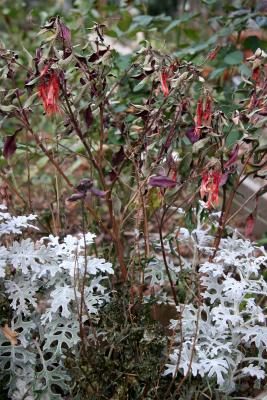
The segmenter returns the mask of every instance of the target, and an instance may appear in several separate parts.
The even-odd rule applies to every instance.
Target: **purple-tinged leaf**
[[[71,32],[69,28],[60,21],[60,35],[63,40],[65,46],[69,48],[71,48]]]
[[[228,168],[233,164],[236,162],[238,155],[239,146],[237,144],[230,154],[229,157],[228,161],[224,163],[224,168]]]
[[[85,193],[90,189],[92,188],[93,184],[92,180],[89,178],[85,178],[81,180],[79,184],[76,188],[79,192],[84,193]]]
[[[124,151],[123,146],[121,146],[119,151],[116,153],[114,155],[112,159],[112,166],[119,166],[117,165],[121,164],[125,157],[125,155]]]
[[[93,114],[90,106],[89,104],[84,113],[84,117],[88,128],[92,125],[93,121]]]
[[[189,139],[192,144],[196,143],[199,139],[198,135],[196,135],[195,130],[195,126],[192,126],[194,127],[190,127],[186,132],[186,135],[188,139]]]
[[[117,177],[117,173],[113,170],[109,172],[109,178],[112,183]]]
[[[67,201],[71,202],[75,202],[77,201],[85,198],[86,194],[85,192],[81,193],[83,192],[79,192],[74,194],[72,194],[68,199],[67,197]]]
[[[5,137],[4,141],[3,154],[4,158],[8,159],[8,158],[14,154],[17,148],[16,141],[16,135],[17,133],[13,134],[15,135]]]
[[[91,193],[95,196],[97,196],[103,198],[106,196],[107,191],[102,191],[96,188],[92,187],[90,190]]]
[[[148,183],[149,185],[154,187],[169,188],[174,188],[177,184],[178,183],[167,176],[163,176],[159,175],[158,176],[154,176],[150,177]]]
[[[225,174],[222,174],[220,179],[219,186],[221,186],[225,185],[228,179],[228,173],[223,173]]]
[[[35,53],[35,57],[34,59],[38,64],[40,60],[42,55],[42,51],[40,47],[39,47],[37,49],[36,47]]]

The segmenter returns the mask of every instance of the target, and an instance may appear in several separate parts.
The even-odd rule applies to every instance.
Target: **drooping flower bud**
[[[45,111],[47,115],[51,115],[60,112],[60,109],[58,104],[59,94],[59,80],[57,75],[55,71],[48,73],[47,65],[41,73],[41,82],[38,89],[39,96],[41,97]]]
[[[169,76],[168,72],[164,69],[165,70],[162,70],[160,78],[161,80],[161,85],[162,91],[165,97],[169,95],[169,89],[167,81],[169,77]]]

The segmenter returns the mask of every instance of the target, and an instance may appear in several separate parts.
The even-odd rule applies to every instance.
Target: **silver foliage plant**
[[[193,252],[193,262],[190,267],[186,262],[183,268],[191,268],[190,272],[194,277],[197,263],[200,267],[197,274],[202,300],[179,305],[177,309],[180,319],[171,321],[171,327],[174,333],[172,350],[169,356],[169,360],[166,366],[165,375],[171,374],[175,376],[179,372],[186,376],[189,372],[194,376],[204,377],[215,382],[222,392],[230,393],[234,390],[237,381],[248,376],[255,377],[255,386],[266,377],[266,349],[267,345],[266,306],[267,284],[262,275],[267,266],[267,255],[264,248],[255,246],[238,233],[234,231],[232,236],[221,240],[220,246],[211,263],[207,260],[213,252],[212,246],[211,223],[201,223],[200,214],[204,208],[201,208],[197,216],[198,226],[190,235],[184,228],[180,238],[181,242],[189,242]]]
[[[80,305],[81,295],[81,278],[84,283],[83,300],[85,307],[82,318],[84,323],[91,316],[97,314],[99,308],[109,301],[110,293],[104,284],[114,272],[111,264],[103,259],[94,258],[86,255],[86,249],[93,241],[95,235],[90,233],[74,236],[68,235],[60,242],[58,237],[48,236],[36,242],[29,238],[17,240],[26,228],[38,229],[31,223],[37,218],[33,215],[13,217],[6,210],[4,206],[0,205],[0,236],[8,244],[0,246],[0,283],[4,288],[13,310],[13,317],[11,323],[11,329],[19,333],[17,345],[13,346],[5,337],[3,333],[0,333],[0,372],[8,378],[9,396],[15,400],[33,400],[37,399],[44,400],[62,399],[59,392],[64,393],[69,391],[68,384],[69,378],[64,368],[64,351],[75,348],[80,340],[78,314],[77,310]]]

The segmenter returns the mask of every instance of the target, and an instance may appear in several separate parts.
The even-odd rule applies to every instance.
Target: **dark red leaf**
[[[8,158],[14,154],[17,148],[16,141],[16,132],[14,135],[5,137],[4,142],[3,152],[3,156],[7,159]]]
[[[85,193],[90,189],[92,188],[93,184],[92,180],[89,178],[85,178],[81,180],[79,184],[76,188],[79,192],[84,193]]]
[[[223,173],[225,174],[222,174],[220,179],[219,186],[222,186],[227,182],[228,178],[228,173]]]
[[[109,178],[112,183],[117,177],[117,173],[113,170],[109,172]]]
[[[146,76],[146,75],[145,73],[141,73],[136,75],[131,76],[131,78],[139,81],[143,80]]]
[[[89,57],[88,61],[90,62],[94,62],[101,58],[109,49],[109,47],[108,48],[101,50],[97,50],[99,51],[94,53]]]
[[[174,188],[177,184],[178,183],[167,176],[163,176],[159,175],[158,176],[154,176],[150,177],[148,183],[149,185],[154,187],[169,188]]]
[[[121,164],[125,157],[125,155],[124,151],[123,146],[121,146],[119,151],[116,153],[114,155],[112,159],[112,166],[119,166],[117,165]]]
[[[79,55],[75,54],[75,58],[79,61],[78,62],[75,66],[77,67],[81,67],[81,66],[86,69],[87,69],[88,65],[87,66],[87,61],[86,57]]]
[[[195,127],[191,127],[186,131],[186,135],[192,144],[193,144],[199,140],[199,136],[197,135],[196,135],[195,131]]]
[[[84,117],[88,128],[92,125],[93,121],[93,114],[90,106],[89,104],[84,113]]]

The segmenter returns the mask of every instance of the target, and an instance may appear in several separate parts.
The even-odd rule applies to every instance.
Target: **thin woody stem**
[[[49,152],[45,147],[41,141],[38,136],[33,130],[29,122],[28,117],[25,111],[22,106],[18,93],[16,90],[16,94],[20,107],[20,108],[22,119],[27,129],[31,134],[34,138],[36,143],[38,146],[48,158],[49,160],[54,166],[66,182],[70,188],[74,188],[73,184],[72,184],[59,165],[54,159]]]
[[[103,170],[101,166],[93,155],[91,150],[83,135],[78,123],[72,111],[67,94],[62,84],[61,86],[62,92],[67,106],[71,122],[78,136],[82,142],[88,154],[90,160],[98,172],[101,184],[103,188],[106,192],[106,200],[109,212],[109,214],[112,226],[112,233],[111,235],[113,242],[117,255],[121,270],[122,278],[124,282],[127,277],[127,271],[126,266],[124,261],[123,250],[122,241],[121,243],[119,228],[116,219],[114,215],[112,201],[111,196],[111,192],[107,188],[104,175]],[[103,118],[100,118],[101,132],[104,132],[104,123]],[[86,205],[87,210],[89,205]],[[102,229],[103,227],[102,223],[101,225]],[[105,229],[106,233],[108,231]]]

